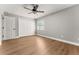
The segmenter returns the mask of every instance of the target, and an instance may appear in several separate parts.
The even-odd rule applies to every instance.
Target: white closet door
[[[3,40],[10,39],[11,39],[11,24],[10,26],[11,23],[10,18],[6,17],[4,17],[3,22]]]
[[[3,40],[12,39],[12,38],[16,38],[16,33],[17,35],[16,28],[16,18],[14,17],[4,16],[3,23]]]
[[[17,32],[16,29],[17,31],[16,24],[17,26],[16,21],[18,19],[14,18],[11,18],[11,24],[12,22],[11,27],[11,33],[12,31],[11,35],[12,33],[12,38],[15,38],[17,36]]]

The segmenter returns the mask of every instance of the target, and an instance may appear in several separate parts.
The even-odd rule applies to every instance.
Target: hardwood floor
[[[3,41],[3,45],[1,46],[0,47],[0,55],[78,55],[79,53],[79,47],[77,46],[72,45],[64,43],[57,41],[42,37],[38,36],[31,36],[27,37],[19,38],[15,40],[15,39]]]

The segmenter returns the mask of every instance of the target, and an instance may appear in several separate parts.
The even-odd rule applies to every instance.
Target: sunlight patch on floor
[[[40,38],[39,38],[35,41],[37,42],[38,52],[40,52],[42,54],[46,52],[47,52],[47,48],[46,50],[47,47],[45,42]],[[42,51],[43,51],[43,52],[42,53]]]
[[[0,47],[2,45],[2,41],[0,41]]]

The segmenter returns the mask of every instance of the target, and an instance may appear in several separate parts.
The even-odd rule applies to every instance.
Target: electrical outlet
[[[62,38],[64,38],[64,35],[59,36]]]

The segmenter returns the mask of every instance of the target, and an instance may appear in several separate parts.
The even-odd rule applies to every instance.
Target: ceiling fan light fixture
[[[31,9],[24,6],[24,10],[25,9],[32,11],[33,12],[27,13],[29,14],[34,13],[32,14],[40,13],[44,13],[44,11],[38,11],[38,9],[39,5],[37,4],[32,4],[30,5],[34,8],[31,8]]]

